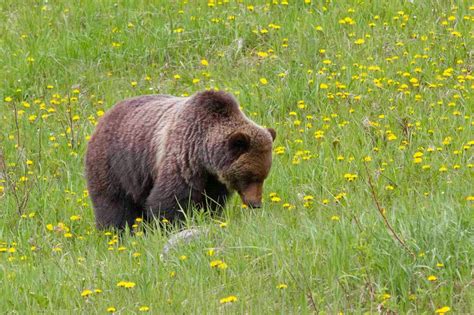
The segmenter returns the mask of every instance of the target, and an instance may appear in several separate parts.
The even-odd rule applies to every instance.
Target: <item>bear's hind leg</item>
[[[130,227],[134,224],[135,219],[143,215],[143,211],[142,207],[133,202],[128,196],[115,197],[104,195],[97,195],[95,196],[90,196],[93,202],[96,220],[96,224],[97,228],[101,229],[113,227],[115,228],[122,229],[127,225]]]

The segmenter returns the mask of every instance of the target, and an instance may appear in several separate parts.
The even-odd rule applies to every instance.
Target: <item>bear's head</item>
[[[264,180],[268,177],[272,163],[272,145],[277,133],[274,129],[261,127],[248,119],[240,109],[238,103],[232,95],[224,92],[211,90],[195,94],[192,98],[194,105],[201,110],[201,120],[206,121],[207,133],[205,140],[205,163],[208,171],[216,176],[229,190],[238,192],[244,204],[250,207],[257,208],[261,206]]]
[[[262,128],[258,126],[246,126],[237,130],[230,134],[227,140],[227,145],[232,161],[229,166],[221,170],[219,177],[229,188],[238,192],[244,204],[253,208],[258,208],[261,206],[263,189],[263,183],[269,174],[272,163],[272,143],[276,136],[276,132],[271,128]]]

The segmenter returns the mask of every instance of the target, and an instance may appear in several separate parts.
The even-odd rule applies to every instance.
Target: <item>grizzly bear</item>
[[[93,205],[98,228],[114,227],[122,229],[127,225],[131,226],[137,217],[171,221],[184,218],[183,211],[192,206],[216,211],[222,208],[232,192],[237,191],[245,205],[256,208],[261,206],[263,181],[268,177],[272,162],[272,144],[276,134],[273,129],[260,127],[244,115],[232,94],[221,91],[210,90],[197,93],[189,97],[177,97],[166,95],[145,95],[119,102],[101,118],[88,144],[85,163],[88,188]]]

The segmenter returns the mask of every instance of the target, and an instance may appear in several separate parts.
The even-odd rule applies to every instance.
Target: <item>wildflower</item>
[[[116,312],[116,308],[112,306],[110,307],[108,307],[106,311],[110,313],[112,313]]]
[[[121,282],[117,283],[117,287],[132,288],[134,288],[136,285],[136,283],[127,281],[119,281]]]
[[[88,296],[93,294],[93,291],[89,290],[90,289],[86,289],[82,291],[81,296],[84,297],[88,297]]]
[[[380,296],[380,297],[383,301],[387,300],[391,298],[391,295],[387,293],[385,293]]]
[[[358,175],[356,174],[346,173],[345,175],[344,173],[344,178],[349,182],[351,182],[355,180],[356,178],[357,180]]]
[[[144,312],[146,312],[150,310],[151,309],[147,306],[141,306],[140,308],[139,306],[139,311]]]
[[[82,218],[78,215],[74,215],[70,217],[70,220],[73,221],[77,221],[81,219]]]
[[[220,304],[224,304],[236,302],[239,299],[236,296],[233,295],[223,298],[220,299]]]
[[[423,158],[423,153],[421,152],[416,152],[413,156],[414,160],[413,158],[413,163],[417,164],[422,162],[423,161],[422,156]]]
[[[271,202],[277,203],[281,201],[281,198],[277,197],[279,196],[275,196],[270,198]]]
[[[365,40],[361,38],[357,39],[354,43],[357,45],[361,45],[365,43]]]
[[[281,146],[279,146],[274,149],[275,154],[280,155],[284,154],[285,152],[285,147]]]
[[[210,262],[210,267],[213,268],[217,268],[223,270],[227,269],[228,265],[224,262],[220,260],[215,260]]]
[[[266,78],[262,77],[263,78],[259,78],[261,79],[259,80],[262,85],[267,85],[268,84],[268,80]]]
[[[286,284],[282,283],[281,283],[277,285],[277,289],[286,289],[288,286]]]
[[[178,258],[182,261],[186,260],[189,258],[185,255],[182,255]]]
[[[444,314],[450,311],[451,309],[451,308],[447,306],[443,306],[445,307],[442,307],[436,310],[435,313],[438,314]]]
[[[323,83],[321,83],[319,87],[321,89],[328,89],[329,86],[327,84]]]
[[[336,215],[333,215],[331,218],[332,221],[339,221],[340,219],[340,217]]]
[[[397,139],[397,136],[390,131],[388,132],[387,133],[387,139],[388,141],[392,141]]]
[[[427,277],[428,282],[429,281],[433,281],[432,282],[437,280],[437,277],[433,275],[431,275]]]
[[[7,103],[12,101],[13,100],[12,97],[7,96],[7,97],[4,98],[4,101],[7,102]]]
[[[210,262],[210,267],[213,268],[217,267],[218,265],[222,263],[222,261],[220,260],[215,260]]]
[[[206,59],[202,59],[201,61],[201,65],[206,66],[206,68],[209,64],[207,60]]]

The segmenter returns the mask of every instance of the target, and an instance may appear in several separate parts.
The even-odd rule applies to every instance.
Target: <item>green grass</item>
[[[124,314],[137,313],[146,305],[151,313],[374,313],[432,313],[446,306],[459,315],[474,312],[473,122],[473,35],[474,7],[466,1],[318,1],[293,1],[288,5],[261,2],[223,3],[164,1],[153,6],[145,1],[5,1],[0,4],[0,296],[0,309],[14,313],[106,313],[109,306]],[[243,209],[234,197],[219,218],[196,213],[185,224],[209,228],[209,234],[177,248],[163,261],[158,257],[169,236],[166,231],[138,224],[136,235],[115,239],[114,234],[95,231],[93,212],[86,190],[83,163],[87,140],[102,112],[124,98],[149,93],[187,95],[208,88],[225,89],[235,94],[247,115],[257,122],[277,129],[273,169],[265,185],[264,208],[256,210]],[[391,234],[372,196],[369,179],[373,182],[377,203],[406,249]],[[210,268],[210,261],[225,261],[227,269]],[[134,288],[117,287],[120,281],[134,282]],[[235,295],[237,301],[221,304],[220,299]]]

